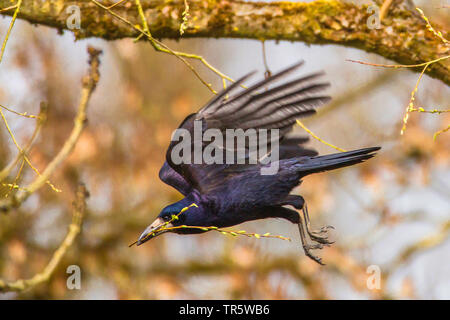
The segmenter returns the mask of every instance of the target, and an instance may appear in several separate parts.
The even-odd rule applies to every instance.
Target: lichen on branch
[[[220,0],[190,0],[189,5],[189,19],[184,27],[183,38],[201,37],[212,38],[238,38],[264,40],[277,40],[300,41],[310,44],[337,44],[372,52],[401,64],[418,64],[436,59],[450,53],[449,46],[441,42],[428,31],[426,24],[417,14],[402,6],[390,8],[387,16],[383,18],[380,29],[369,28],[367,21],[371,15],[366,5],[359,5],[338,0],[318,0],[309,3],[295,2],[255,2]],[[98,37],[109,40],[140,36],[138,31],[122,23],[88,0],[69,1],[55,0],[40,1],[30,0],[23,3],[18,17],[33,23],[50,26],[62,30],[68,30],[66,21],[70,14],[65,11],[67,5],[79,5],[81,14],[81,29],[72,30],[77,39],[92,37]],[[184,0],[161,1],[157,0],[141,0],[142,7],[150,29],[154,38],[180,39],[180,25],[183,21],[185,6]],[[141,23],[134,1],[124,1],[112,8],[118,14],[136,25]],[[427,68],[427,74],[450,85],[449,61],[442,61]],[[10,0],[0,0],[0,8],[5,8],[11,5]],[[116,1],[101,1],[106,6],[112,6]],[[449,32],[439,25],[444,37],[447,37]],[[14,12],[10,10],[0,14],[10,15]]]

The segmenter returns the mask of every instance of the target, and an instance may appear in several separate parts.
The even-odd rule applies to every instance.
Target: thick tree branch
[[[72,223],[70,224],[68,233],[42,272],[35,275],[29,279],[20,279],[13,282],[8,282],[0,279],[0,292],[15,291],[20,292],[36,286],[49,280],[67,251],[72,245],[78,234],[80,233],[82,221],[86,210],[86,199],[89,195],[85,185],[79,185],[74,203]]]
[[[369,29],[367,22],[372,13],[367,11],[367,7],[337,0],[318,0],[308,3],[274,2],[270,3],[218,0],[207,1],[197,0],[189,0],[190,16],[182,38],[198,37],[217,38],[240,38],[264,40],[274,39],[278,40],[301,41],[310,44],[336,44],[357,48],[374,53],[402,64],[416,64],[426,62],[449,54],[450,48],[426,29],[425,22],[415,13],[403,6],[390,7],[389,15],[384,18],[380,29]],[[81,10],[81,30],[73,30],[77,39],[89,37],[99,37],[107,40],[139,36],[139,32],[115,18],[88,0],[71,1],[55,0],[40,1],[30,0],[23,3],[18,17],[33,23],[50,26],[66,31],[69,14],[65,11],[69,5],[78,5]],[[184,7],[184,0],[161,1],[153,0],[141,0],[149,28],[155,38],[164,38],[179,39]],[[138,26],[140,22],[137,8],[133,1],[126,1],[112,8],[115,12]],[[450,64],[447,59],[429,66],[427,74],[450,85]],[[11,6],[11,0],[0,0],[0,8]],[[447,38],[449,32],[441,27],[435,26]],[[106,5],[112,5],[115,1],[101,1]],[[14,11],[10,10],[0,14],[12,15]]]

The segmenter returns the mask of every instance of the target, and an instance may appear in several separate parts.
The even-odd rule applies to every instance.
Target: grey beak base
[[[136,244],[138,246],[159,235],[168,231],[165,230],[157,231],[162,228],[165,223],[163,219],[159,218],[157,218],[152,224],[148,226],[140,236]],[[170,227],[171,225],[169,224],[165,227]]]

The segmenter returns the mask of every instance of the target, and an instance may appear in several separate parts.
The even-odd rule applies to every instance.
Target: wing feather
[[[328,102],[330,97],[319,94],[330,85],[329,83],[315,82],[324,72],[320,72],[301,77],[269,89],[266,88],[303,65],[303,61],[277,73],[272,76],[260,81],[246,89],[239,90],[241,86],[253,73],[249,73],[232,84],[213,98],[201,109],[197,113],[189,115],[182,123],[178,129],[184,129],[192,138],[194,135],[194,124],[196,120],[202,121],[202,132],[208,129],[219,129],[224,135],[227,129],[279,129],[280,149],[280,159],[304,156],[315,156],[317,152],[310,149],[306,149],[301,145],[308,140],[304,138],[290,138],[286,136],[292,129],[297,118],[304,117],[314,114],[316,108]],[[163,181],[176,188],[184,194],[196,188],[199,192],[210,190],[212,184],[216,185],[218,176],[222,182],[227,179],[228,175],[241,170],[247,170],[253,165],[221,164],[192,164],[186,163],[176,164],[171,161],[171,150],[178,143],[172,140],[166,153],[166,162],[161,170],[160,176]],[[230,150],[235,153],[238,148]],[[230,153],[228,149],[222,151]],[[268,154],[272,151],[268,150]]]

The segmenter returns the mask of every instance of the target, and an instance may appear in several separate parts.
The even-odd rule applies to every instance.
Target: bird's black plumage
[[[330,97],[320,94],[330,84],[316,81],[323,73],[316,73],[293,80],[267,90],[268,86],[299,67],[303,63],[299,63],[259,82],[245,90],[239,88],[249,75],[244,76],[216,96],[196,113],[188,116],[179,127],[194,136],[194,121],[201,121],[201,130],[216,129],[225,134],[227,129],[279,129],[279,156],[277,173],[272,175],[261,175],[261,168],[270,165],[258,160],[256,164],[205,164],[175,163],[171,156],[176,141],[171,142],[166,154],[166,160],[159,173],[161,180],[175,188],[185,196],[182,200],[163,209],[157,220],[144,231],[138,242],[138,245],[163,232],[158,230],[164,222],[184,208],[194,203],[198,206],[192,207],[170,224],[174,225],[227,227],[248,221],[273,217],[286,219],[293,223],[298,224],[304,251],[310,257],[321,264],[321,260],[309,251],[330,244],[326,236],[327,227],[317,231],[312,231],[309,226],[309,219],[304,199],[297,195],[290,195],[291,190],[299,185],[304,177],[310,174],[339,168],[356,164],[371,158],[379,148],[375,147],[322,156],[318,156],[316,151],[303,147],[308,138],[288,136],[298,118],[309,116],[315,113],[315,109],[329,101]],[[184,228],[173,230],[178,233],[198,233],[199,229]],[[297,211],[284,207],[288,205],[303,211],[303,218]],[[309,244],[306,238],[308,234],[313,243]],[[224,150],[224,152],[236,152],[236,150]]]

